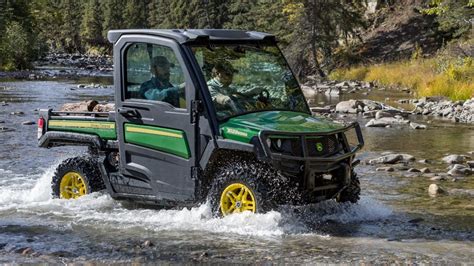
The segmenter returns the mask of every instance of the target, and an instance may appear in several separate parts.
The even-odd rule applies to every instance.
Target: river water
[[[424,176],[404,176],[406,172],[385,173],[375,171],[375,166],[362,164],[357,167],[362,186],[362,198],[358,204],[337,204],[331,201],[297,208],[284,208],[264,214],[240,214],[222,218],[212,218],[207,204],[195,208],[166,210],[140,208],[126,202],[115,201],[103,193],[94,193],[75,200],[51,199],[50,183],[55,167],[64,159],[82,153],[85,149],[71,148],[41,149],[36,146],[36,125],[21,125],[25,121],[37,121],[37,108],[57,108],[64,103],[93,98],[99,100],[113,100],[112,86],[94,89],[77,88],[77,82],[98,82],[110,84],[109,79],[102,80],[0,82],[0,127],[14,129],[0,134],[0,263],[77,262],[115,263],[120,262],[179,262],[250,263],[258,262],[291,263],[394,263],[472,263],[474,259],[474,202],[472,196],[450,195],[434,198],[428,196],[427,189],[430,183],[437,183]],[[428,125],[428,130],[413,130],[406,126],[390,128],[363,128],[366,145],[358,156],[362,161],[379,156],[386,151],[409,153],[419,160],[428,159],[434,162],[428,166],[416,162],[412,167],[428,167],[434,172],[446,172],[446,165],[439,160],[447,154],[464,154],[474,150],[474,126],[456,124],[446,121],[422,121],[428,118],[413,118]],[[455,181],[437,182],[447,189],[461,188],[474,189],[473,176]],[[377,100],[386,100],[387,91],[366,96],[353,94],[349,97],[367,97]],[[319,95],[315,102],[334,103],[341,99],[327,99]],[[403,97],[402,93],[390,92],[391,101]],[[32,250],[26,255],[21,254],[26,247]],[[356,119],[364,124],[368,121],[358,116]],[[13,112],[25,112],[21,116]]]

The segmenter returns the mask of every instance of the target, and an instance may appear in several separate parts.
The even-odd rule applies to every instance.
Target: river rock
[[[474,161],[467,161],[466,163],[470,168],[474,168]]]
[[[349,100],[347,101],[343,101],[339,102],[336,106],[336,112],[341,113],[348,113],[355,114],[359,111],[358,107],[362,105],[362,102],[357,100]]]
[[[430,169],[425,167],[426,168],[421,168],[420,171],[421,172],[425,174],[430,173],[431,173],[431,170]]]
[[[416,173],[420,173],[421,171],[415,168],[411,168],[407,170],[407,172]]]
[[[466,165],[458,164],[454,164],[448,172],[449,175],[452,176],[467,176],[471,174],[472,174],[472,172],[470,168],[465,166]]]
[[[369,127],[385,127],[389,125],[400,124],[406,124],[410,122],[409,120],[400,119],[389,117],[382,117],[384,118],[376,119],[372,119],[364,126]]]
[[[436,175],[432,177],[429,179],[432,181],[445,181],[447,178],[444,176],[440,176]]]
[[[33,253],[34,253],[33,249],[29,247],[25,249],[20,253],[24,256],[29,255]]]
[[[392,167],[380,167],[375,169],[377,170],[375,171],[389,172],[393,172],[396,170]]]
[[[22,125],[32,125],[37,124],[33,121],[26,121],[22,122]]]
[[[448,191],[450,195],[461,196],[465,196],[474,197],[474,189],[451,189]]]
[[[15,129],[4,127],[0,127],[0,133],[10,132],[15,131]]]
[[[445,190],[436,184],[430,184],[429,189],[428,187],[428,192],[431,197],[435,197],[441,194],[445,194],[446,192]]]
[[[6,121],[0,120],[0,124],[4,124],[5,122]]]
[[[381,110],[377,111],[375,115],[375,119],[378,119],[376,120],[386,117],[393,117],[394,115],[390,112],[385,111]]]
[[[334,87],[336,88],[331,88],[326,90],[325,93],[326,95],[333,96],[338,96],[342,94],[342,91],[340,87]]]
[[[389,155],[382,156],[380,157],[375,159],[369,160],[369,164],[394,164],[399,162],[403,160],[403,156],[399,154],[391,154]]]
[[[67,103],[63,105],[60,109],[60,111],[69,112],[88,112],[93,111],[94,107],[98,104],[98,102],[94,100],[87,100],[89,101],[84,101],[76,103]]]
[[[113,103],[108,103],[104,104],[98,104],[93,108],[93,112],[110,112],[115,110],[115,104]]]
[[[445,162],[451,164],[460,164],[464,162],[465,160],[465,156],[461,155],[448,155],[441,159]]]
[[[426,129],[427,127],[427,126],[422,124],[411,122],[410,123],[410,127],[414,129]]]
[[[331,107],[329,106],[325,106],[327,107],[312,107],[311,110],[312,112],[317,113],[331,113]]]
[[[12,115],[23,116],[25,113],[21,111],[14,111],[16,112],[11,112],[10,115]]]

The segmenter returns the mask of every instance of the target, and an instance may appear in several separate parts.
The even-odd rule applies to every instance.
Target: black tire
[[[105,186],[96,160],[90,157],[84,156],[82,157],[76,157],[67,159],[64,161],[57,167],[51,183],[52,190],[52,194],[53,198],[60,198],[61,194],[60,190],[60,186],[62,179],[67,173],[74,172],[78,173],[84,181],[88,194],[94,192],[99,191],[105,189]]]
[[[227,186],[236,183],[245,185],[253,193],[256,203],[256,213],[263,213],[271,210],[276,206],[270,195],[269,178],[275,174],[270,168],[260,163],[255,163],[244,161],[240,161],[227,164],[218,169],[210,190],[208,194],[208,200],[211,205],[213,216],[223,216],[220,207],[221,196]]]
[[[360,182],[355,172],[353,172],[352,175],[351,182],[348,187],[347,187],[341,192],[337,198],[338,203],[339,202],[346,202],[357,203],[360,198],[360,194],[361,190],[360,186]]]

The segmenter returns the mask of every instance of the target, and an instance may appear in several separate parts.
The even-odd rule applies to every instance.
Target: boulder
[[[362,105],[362,102],[361,102],[357,100],[350,100],[346,101],[342,101],[340,102],[336,105],[336,112],[341,113],[349,113],[356,114],[358,111],[358,107]]]
[[[427,174],[425,173],[431,173],[431,170],[430,169],[425,167],[426,168],[422,168],[421,167],[420,172]]]
[[[454,164],[448,172],[449,175],[452,176],[467,176],[471,174],[472,174],[472,172],[470,168],[464,165],[460,164]]]
[[[104,104],[98,104],[93,108],[93,112],[110,112],[115,110],[115,104],[113,103],[108,103]]]
[[[370,160],[369,159],[369,164],[394,164],[399,162],[403,160],[403,156],[399,154],[390,154],[388,155],[382,156],[378,158]]]
[[[428,192],[431,197],[435,197],[441,194],[445,194],[446,192],[445,190],[436,184],[430,184],[429,189],[428,187]]]
[[[376,171],[390,172],[394,172],[396,170],[392,167],[378,167],[380,168],[376,168]]]
[[[89,112],[93,111],[94,107],[98,104],[98,102],[94,100],[88,100],[90,101],[86,101],[75,103],[67,103],[62,106],[59,111],[68,112]]]
[[[460,164],[464,162],[465,160],[465,156],[461,155],[448,155],[441,159],[445,162],[451,164]]]
[[[411,122],[410,123],[410,127],[414,129],[426,129],[427,127],[427,126],[422,124]]]

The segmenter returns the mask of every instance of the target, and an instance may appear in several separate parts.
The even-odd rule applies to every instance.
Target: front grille
[[[330,136],[306,136],[307,156],[310,157],[323,157],[330,156],[336,153],[341,149],[341,145],[335,134]],[[270,151],[276,153],[293,156],[303,156],[302,137],[294,137],[290,138],[281,136],[274,136],[269,137]]]
[[[306,142],[308,149],[308,156],[313,157],[320,157],[332,155],[338,151],[339,145],[337,140],[335,136],[323,136],[319,137],[307,137]]]

